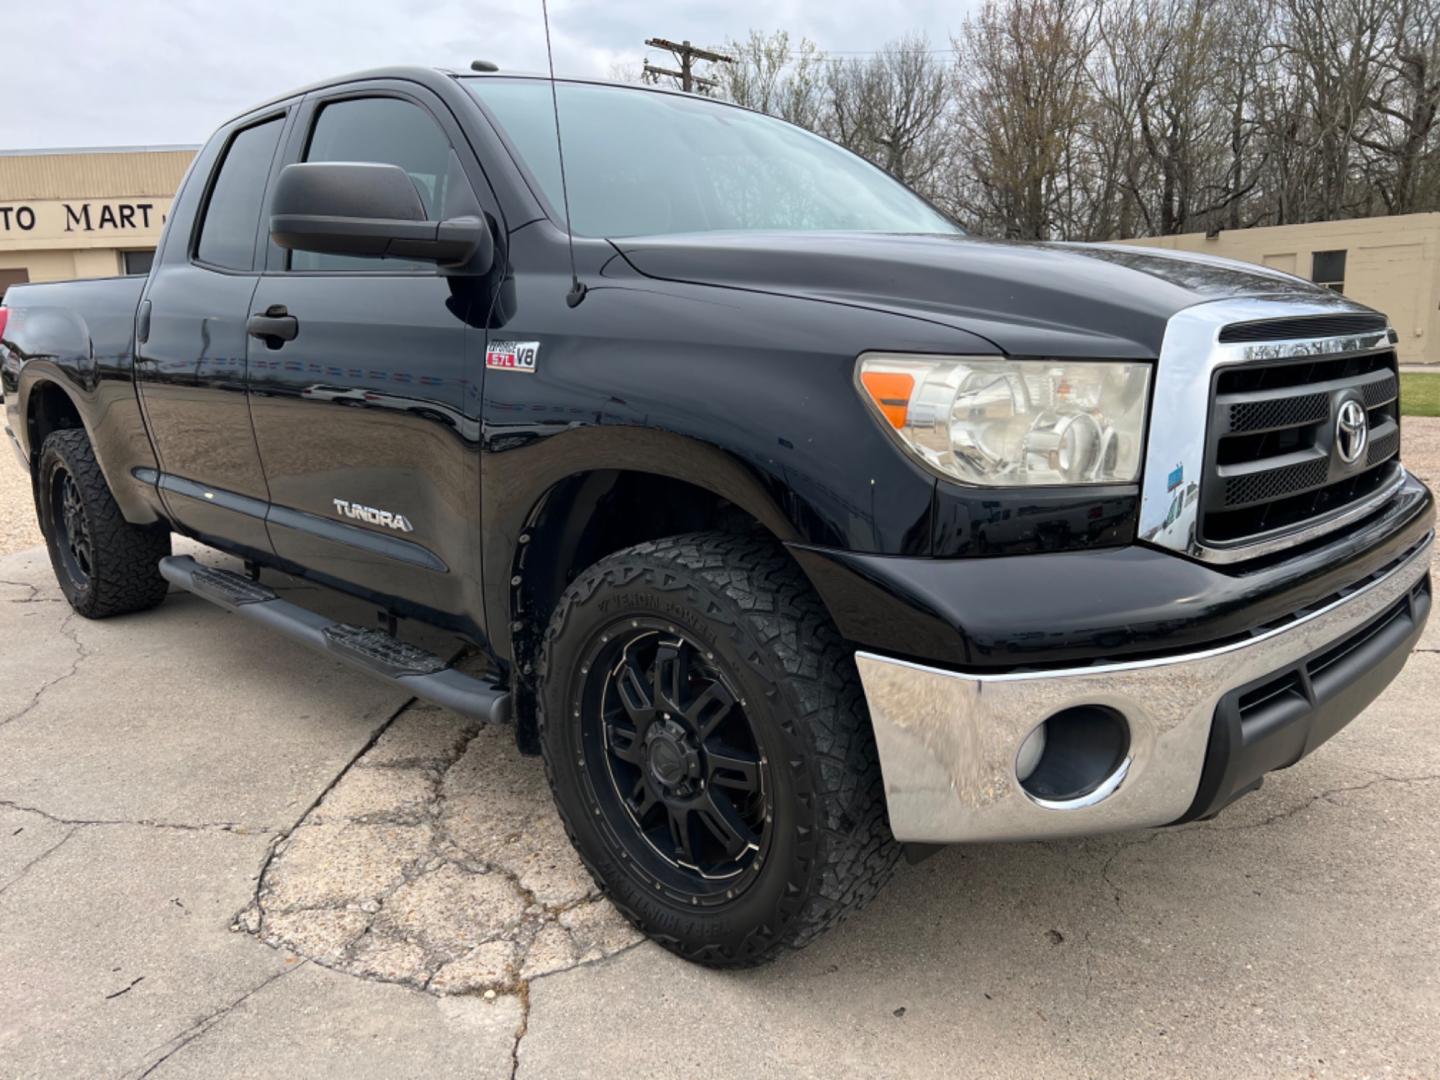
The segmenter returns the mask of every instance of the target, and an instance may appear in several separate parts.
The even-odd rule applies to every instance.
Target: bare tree
[[[911,36],[888,44],[872,56],[831,63],[826,71],[825,90],[828,99],[820,123],[825,134],[871,160],[900,180],[926,192],[954,152],[948,124],[954,82],[944,60],[935,54],[924,36]]]
[[[1236,27],[1236,16],[1255,5],[1237,0],[1121,0],[1100,10],[1095,78],[1097,91],[1109,115],[1102,129],[1124,161],[1123,187],[1146,231],[1165,234],[1210,227],[1226,217],[1238,221],[1240,203],[1254,183],[1244,165],[1252,128],[1245,114],[1250,101],[1255,47],[1248,31]]]
[[[1440,8],[1431,0],[1399,0],[1389,9],[1383,52],[1379,59],[1380,72],[1375,92],[1368,103],[1371,123],[1357,135],[1357,143],[1367,155],[1366,180],[1373,186],[1388,213],[1403,214],[1435,203],[1434,192],[1437,121],[1440,117]]]
[[[716,73],[720,84],[719,94],[737,103],[814,130],[821,126],[824,112],[825,58],[814,43],[803,37],[794,43],[787,32],[764,33],[752,30],[745,42],[727,41],[721,50],[734,58],[734,62],[724,66]]]
[[[1308,125],[1295,133],[1304,140],[1303,149],[1314,165],[1315,192],[1304,217],[1313,220],[1339,217],[1364,206],[1364,195],[1352,202],[1357,133],[1366,125],[1368,105],[1374,99],[1382,75],[1381,56],[1391,0],[1281,0],[1276,52],[1290,65],[1306,109]]]
[[[1087,73],[1095,11],[1080,0],[990,0],[975,17],[967,20],[955,46],[960,145],[964,147],[964,172],[952,179],[949,202],[978,228],[1029,240],[1069,234],[1073,217],[1075,172],[1080,163],[1077,145],[1091,120],[1094,102]]]
[[[947,57],[919,37],[902,38],[869,55],[836,60],[784,32],[756,33],[724,47],[737,61],[720,72],[725,97],[832,136],[940,203],[976,231],[1018,238],[1095,239],[1313,221],[1346,216],[1440,210],[1440,0],[990,0],[964,24]]]

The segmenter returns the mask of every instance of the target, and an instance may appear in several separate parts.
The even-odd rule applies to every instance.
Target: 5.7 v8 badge
[[[539,341],[498,341],[489,343],[486,354],[486,368],[529,373],[535,373],[537,365]]]

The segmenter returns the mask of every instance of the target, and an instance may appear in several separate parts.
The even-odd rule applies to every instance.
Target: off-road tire
[[[164,599],[169,586],[158,571],[158,561],[171,553],[170,532],[163,526],[138,526],[125,521],[97,463],[88,436],[81,428],[52,431],[42,446],[36,474],[35,494],[39,522],[60,588],[74,611],[87,618],[95,619],[152,609]],[[62,495],[67,478],[72,483],[73,519],[85,529],[88,556],[82,568],[70,551]]]
[[[570,839],[601,890],[634,925],[668,949],[689,960],[716,967],[747,967],[800,947],[872,899],[890,878],[900,850],[889,829],[877,753],[856,666],[824,607],[790,557],[770,539],[755,534],[698,533],[645,542],[607,557],[580,574],[562,595],[547,628],[539,660],[539,731],[547,776]],[[579,709],[586,677],[577,672],[589,642],[632,615],[671,620],[676,629],[709,649],[747,697],[746,716],[772,748],[769,768],[776,775],[769,854],[739,897],[706,907],[669,894],[616,844],[616,831],[601,813],[597,785],[584,768]]]

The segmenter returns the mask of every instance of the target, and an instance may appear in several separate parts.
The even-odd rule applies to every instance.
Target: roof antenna
[[[588,289],[577,277],[571,220],[558,109],[558,101],[550,36],[547,0],[542,0],[542,14],[544,22],[546,45],[559,164],[572,283],[566,298],[567,305],[573,309],[582,301]]]

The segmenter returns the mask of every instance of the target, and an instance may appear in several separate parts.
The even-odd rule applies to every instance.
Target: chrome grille
[[[1138,537],[1142,542],[1214,564],[1235,563],[1272,556],[1356,525],[1383,507],[1404,483],[1405,473],[1391,449],[1400,430],[1393,397],[1398,384],[1393,349],[1396,337],[1381,315],[1329,291],[1300,292],[1290,294],[1205,300],[1175,312],[1167,321],[1158,356],[1142,477]],[[1352,384],[1374,425],[1374,446],[1335,483],[1328,463],[1325,482],[1260,501],[1227,504],[1253,487],[1227,481],[1320,459],[1314,448],[1321,438],[1332,440],[1337,423],[1334,380]],[[1295,469],[1278,479],[1318,476],[1318,468],[1310,475]],[[1323,417],[1315,394],[1324,398]]]
[[[1206,544],[1241,545],[1261,535],[1299,528],[1372,496],[1399,474],[1398,366],[1391,347],[1331,355],[1305,355],[1303,346],[1285,356],[1220,367],[1215,372],[1199,501],[1199,536]],[[1364,407],[1368,422],[1368,443],[1356,462],[1345,463],[1336,445],[1336,417],[1343,402],[1354,399]]]

